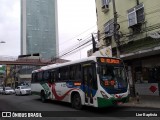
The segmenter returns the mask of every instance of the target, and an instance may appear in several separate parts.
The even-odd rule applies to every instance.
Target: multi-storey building
[[[96,0],[97,23],[98,29],[98,35],[99,41],[101,44],[100,50],[101,49],[107,46],[111,46],[112,50],[113,56],[116,56],[117,52],[116,50],[117,44],[115,43],[119,43],[120,56],[125,62],[127,70],[130,86],[136,89],[136,91],[143,95],[159,95],[160,87],[160,49],[160,14],[159,16],[160,8],[160,1],[158,0],[115,0],[115,4],[117,13],[117,23],[118,24],[114,25],[114,18],[113,0]],[[115,42],[113,35],[116,30],[118,35],[116,36],[119,41]],[[114,30],[115,25],[116,27]]]
[[[0,85],[1,87],[4,83],[5,76],[6,72],[6,65],[5,67],[4,65],[0,67]]]
[[[57,4],[57,0],[21,0],[21,53],[22,55],[38,53],[43,57],[41,58],[45,58],[49,59],[57,56],[58,54],[59,49],[58,40],[58,25]]]
[[[15,73],[14,68],[16,66],[12,65],[6,65],[6,74],[5,78],[4,83],[5,86],[9,86],[14,88],[15,84],[15,80],[14,73]]]

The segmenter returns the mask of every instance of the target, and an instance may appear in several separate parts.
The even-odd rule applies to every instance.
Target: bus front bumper
[[[107,99],[98,97],[97,99],[98,101],[97,100],[98,104],[98,107],[104,107],[115,106],[119,104],[120,103],[127,103],[129,101],[129,97],[127,96],[128,97],[118,98],[120,99],[112,98]]]

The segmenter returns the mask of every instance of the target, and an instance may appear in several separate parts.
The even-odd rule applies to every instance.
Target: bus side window
[[[60,69],[60,77],[61,81],[68,81],[68,70],[69,72],[68,67],[63,67],[61,68]]]
[[[43,80],[48,81],[50,79],[50,75],[49,71],[44,71],[43,74]]]
[[[33,73],[32,76],[32,80],[33,84],[35,82],[37,82],[37,73]]]
[[[54,83],[56,78],[56,76],[55,71],[51,71],[50,76],[51,74],[50,81],[52,83]]]
[[[55,82],[61,81],[60,80],[60,75],[59,68],[57,69],[55,69],[54,73],[55,71]]]
[[[79,65],[76,65],[75,74],[75,79],[79,81],[80,79],[81,81],[81,74],[82,76],[81,69],[81,64],[77,64]]]
[[[98,89],[97,84],[97,77],[96,68],[96,64],[94,62],[92,65],[92,69],[93,75],[92,73],[93,80],[92,85],[94,86],[92,86],[96,91]]]
[[[43,72],[38,72],[37,75],[37,81],[42,81],[43,79],[42,78]]]
[[[69,79],[70,80],[72,81],[75,80],[74,75],[74,66],[70,66]]]
[[[77,81],[81,80],[81,64],[78,64],[70,66],[69,79],[72,81]]]

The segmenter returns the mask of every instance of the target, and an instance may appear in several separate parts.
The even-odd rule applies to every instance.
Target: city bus
[[[39,69],[32,71],[32,75],[31,88],[32,94],[36,94],[40,95],[41,99],[42,102],[46,102],[47,99],[55,100],[60,101],[71,103],[72,107],[76,109],[80,109],[84,106],[103,107],[114,106],[119,104],[128,102],[129,98],[129,87],[127,78],[124,64],[122,60],[121,59],[105,57],[99,57],[93,56],[91,57],[90,57],[74,61],[58,64],[54,64],[46,66],[44,66]]]

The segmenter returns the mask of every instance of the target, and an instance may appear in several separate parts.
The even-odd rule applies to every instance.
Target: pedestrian
[[[138,104],[140,100],[140,99],[138,91],[136,94],[136,100]]]
[[[2,94],[5,93],[5,85],[3,85],[3,90]]]

